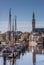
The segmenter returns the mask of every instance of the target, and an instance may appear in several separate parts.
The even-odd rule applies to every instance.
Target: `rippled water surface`
[[[28,51],[24,51],[26,52],[20,54],[19,58],[15,59],[14,59],[14,63],[13,60],[13,59],[6,59],[6,63],[4,63],[3,57],[0,57],[0,65],[44,65],[44,54],[36,54]]]

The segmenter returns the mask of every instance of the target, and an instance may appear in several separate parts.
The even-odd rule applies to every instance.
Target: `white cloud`
[[[36,27],[39,28],[44,28],[44,22],[42,21],[38,22],[36,22]]]
[[[26,31],[29,32],[31,31],[31,22],[27,21],[28,22],[24,21],[24,23],[22,20],[21,22],[17,22],[18,24],[17,23],[18,30],[20,30],[24,32]]]
[[[0,24],[0,31],[3,32],[7,31],[8,29],[8,22],[6,21],[1,21]]]
[[[32,22],[26,21],[17,21],[17,30],[25,32],[28,31],[26,32],[31,32],[32,28]],[[1,21],[0,24],[0,31],[4,32],[8,30],[9,29],[8,25],[9,27],[8,23],[10,22],[6,21]],[[38,27],[41,28],[43,27],[44,29],[44,22],[42,21],[43,22],[38,22],[37,20],[36,25],[37,29]]]
[[[28,32],[32,31],[31,30],[31,22],[21,21],[22,22],[18,21],[17,22],[17,30],[25,32],[27,31]],[[8,25],[9,27],[8,22],[9,21],[1,21],[0,24],[0,31],[4,32],[8,30],[9,29]]]

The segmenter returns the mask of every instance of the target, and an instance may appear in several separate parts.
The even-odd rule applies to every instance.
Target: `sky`
[[[9,18],[9,10],[11,7],[12,20],[12,22],[15,17],[16,14],[17,17],[17,29],[18,31],[27,32],[31,32],[32,28],[32,15],[34,10],[35,15],[36,27],[44,27],[44,0],[0,0],[0,31],[5,32],[8,30]]]

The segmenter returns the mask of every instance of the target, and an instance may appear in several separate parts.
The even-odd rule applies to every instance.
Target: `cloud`
[[[29,32],[31,31],[31,22],[27,21],[23,21],[19,22],[16,23],[18,23],[17,26],[18,30],[20,30],[24,32],[26,31]]]
[[[2,32],[6,32],[8,29],[8,22],[6,21],[1,21],[0,24],[0,31]]]
[[[26,21],[17,21],[17,30],[20,31],[27,32],[31,32],[32,30],[32,22]],[[7,21],[1,21],[0,24],[0,31],[5,32],[9,29],[9,24],[8,26],[9,22]],[[44,22],[43,21],[41,22],[42,21],[38,22],[37,20],[36,25],[36,27],[39,28],[44,28]]]
[[[36,27],[39,28],[44,28],[44,22],[42,21],[38,22],[36,22]]]
[[[27,32],[25,31],[30,32],[31,30],[31,22],[27,21],[23,21],[19,22],[21,21],[17,21],[17,30],[25,32]],[[1,21],[0,24],[0,31],[5,32],[9,29],[8,25],[9,27],[8,22],[9,21]]]

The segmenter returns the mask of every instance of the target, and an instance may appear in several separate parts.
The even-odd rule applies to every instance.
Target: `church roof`
[[[34,28],[34,32],[40,32],[44,33],[44,28]]]

